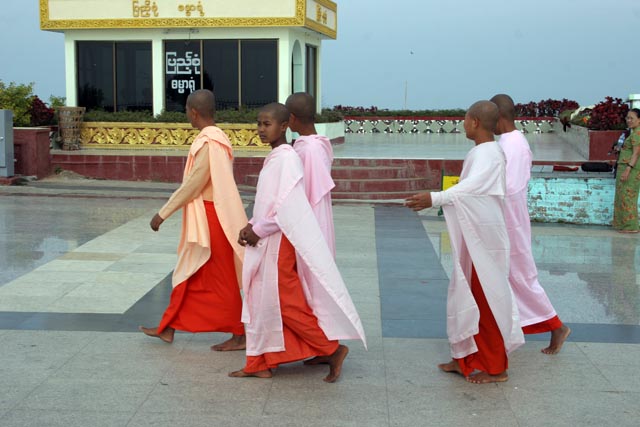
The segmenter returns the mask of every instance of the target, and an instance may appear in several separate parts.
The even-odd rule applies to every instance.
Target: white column
[[[65,63],[66,101],[65,100],[67,106],[77,106],[77,74],[76,70],[77,68],[76,59],[75,38],[65,33],[64,49],[65,51]]]
[[[164,61],[163,52],[164,52],[162,39],[154,38],[152,41],[152,74],[153,96],[153,112],[154,116],[160,114],[164,107],[165,100]]]

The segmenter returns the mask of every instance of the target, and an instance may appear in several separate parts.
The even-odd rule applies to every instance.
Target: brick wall
[[[579,224],[610,225],[613,217],[613,206],[615,190],[615,181],[608,173],[606,177],[540,177],[532,176],[529,185],[529,197],[528,201],[531,220],[541,222],[565,222]]]

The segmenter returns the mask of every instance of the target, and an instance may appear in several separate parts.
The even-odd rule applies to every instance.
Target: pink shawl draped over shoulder
[[[518,129],[501,135],[498,141],[506,156],[506,180],[505,217],[510,243],[510,265],[509,280],[519,308],[521,325],[528,326],[548,320],[556,316],[556,312],[544,290],[538,280],[538,273],[531,247],[531,226],[527,200],[528,186],[532,161],[532,155],[528,142],[523,134]]]
[[[243,289],[244,295],[242,317],[247,338],[247,355],[252,356],[285,350],[278,288],[278,260],[281,235],[285,235],[295,248],[298,264],[303,263],[310,274],[301,278],[304,293],[309,305],[318,319],[319,325],[329,339],[361,339],[366,346],[364,331],[360,319],[309,203],[304,190],[302,162],[291,146],[281,145],[273,150],[266,159],[259,177],[252,221],[273,216],[280,230],[259,240],[256,247],[246,247],[243,274]]]

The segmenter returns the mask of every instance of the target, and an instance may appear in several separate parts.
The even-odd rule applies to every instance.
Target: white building
[[[306,91],[315,96],[320,109],[321,78],[320,73],[322,39],[335,39],[337,34],[337,4],[328,0],[40,0],[41,29],[64,32],[65,38],[66,96],[68,105],[111,111],[134,110],[152,110],[155,115],[163,111],[183,111],[186,98],[191,91],[202,88],[212,89],[216,95],[218,109],[261,106],[274,101],[283,102],[291,92]]]

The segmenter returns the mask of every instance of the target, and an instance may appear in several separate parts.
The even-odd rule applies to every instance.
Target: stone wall
[[[532,176],[529,185],[529,195],[528,199],[530,216],[532,221],[543,222],[563,222],[579,224],[604,225],[610,225],[613,217],[613,208],[615,189],[615,181],[610,174],[603,174],[607,177],[580,177]]]

